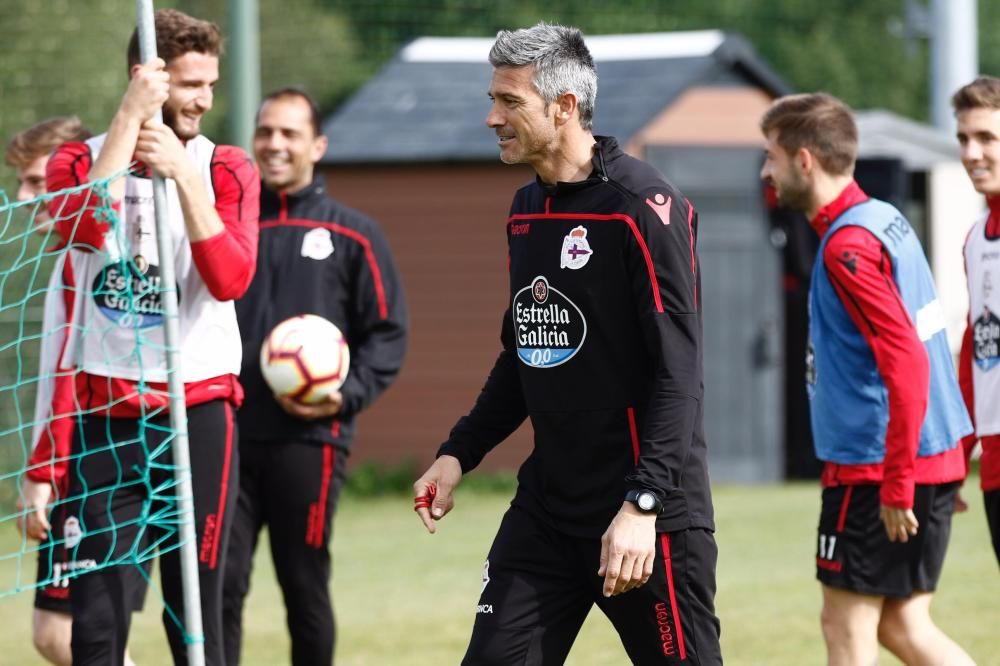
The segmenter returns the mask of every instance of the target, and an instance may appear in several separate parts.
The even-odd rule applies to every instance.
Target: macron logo
[[[670,197],[666,197],[661,193],[656,193],[651,201],[648,197],[644,202],[651,207],[665,226],[670,224],[670,212],[672,200]]]

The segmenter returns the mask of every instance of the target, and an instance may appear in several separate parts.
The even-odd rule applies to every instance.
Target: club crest
[[[588,263],[593,253],[591,248],[587,239],[587,229],[581,225],[576,227],[564,238],[562,246],[560,262],[560,267],[575,270],[582,268]]]
[[[317,260],[324,260],[334,253],[334,247],[330,231],[324,228],[315,228],[304,234],[301,252],[301,256]]]
[[[64,544],[66,548],[75,548],[80,542],[83,535],[79,520],[74,516],[70,516],[65,521],[63,527]]]

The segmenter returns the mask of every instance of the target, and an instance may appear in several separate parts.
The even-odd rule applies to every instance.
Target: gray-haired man
[[[515,194],[508,223],[510,300],[502,331],[503,349],[472,412],[458,421],[433,464],[415,484],[416,510],[430,532],[454,505],[452,493],[462,476],[530,416],[536,445],[519,472],[519,487],[488,556],[473,635],[463,664],[562,664],[589,610],[596,603],[614,625],[632,662],[643,664],[720,664],[719,623],[714,612],[716,546],[702,422],[701,314],[696,246],[697,217],[690,203],[652,167],[623,153],[614,138],[595,136],[590,131],[598,82],[593,61],[578,29],[540,24],[528,29],[499,33],[490,55],[494,71],[489,93],[493,103],[485,123],[496,131],[503,162],[531,164],[538,178]]]

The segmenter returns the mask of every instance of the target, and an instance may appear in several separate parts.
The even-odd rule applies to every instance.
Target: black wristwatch
[[[625,501],[632,502],[641,512],[651,514],[659,514],[663,509],[662,503],[658,496],[653,492],[645,489],[633,489],[628,491],[625,497]]]

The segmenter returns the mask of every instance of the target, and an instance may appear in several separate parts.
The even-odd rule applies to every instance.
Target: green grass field
[[[343,497],[335,528],[334,591],[339,628],[337,664],[352,666],[412,666],[422,664],[458,664],[467,642],[480,585],[482,562],[509,498],[504,494],[459,491],[456,508],[433,537],[424,533],[406,498]],[[806,483],[767,487],[720,486],[715,492],[720,552],[717,605],[723,628],[723,650],[728,665],[800,666],[825,662],[818,620],[820,593],[813,576],[814,538],[819,496],[818,485]],[[970,652],[980,665],[999,665],[1000,575],[988,539],[981,499],[971,480],[969,486],[970,512],[955,517],[953,538],[933,613],[938,623]],[[289,663],[282,602],[264,541],[261,545],[246,616],[244,663],[252,666]],[[0,599],[0,664],[41,664],[30,646],[30,593]],[[567,663],[576,666],[604,666],[628,663],[614,631],[598,611],[589,617]],[[160,622],[159,594],[151,589],[145,611],[134,618],[131,649],[139,666],[170,664]],[[0,535],[2,553],[18,548],[13,528]],[[9,580],[11,563],[0,564],[0,580]],[[899,663],[886,652],[882,665]]]

